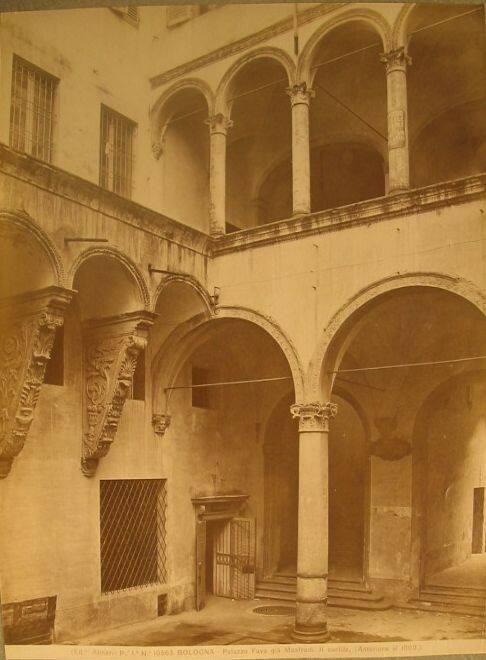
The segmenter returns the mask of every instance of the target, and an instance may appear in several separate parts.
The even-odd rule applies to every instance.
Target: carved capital
[[[14,459],[23,448],[33,419],[35,408],[43,382],[47,363],[50,358],[56,329],[63,324],[64,312],[72,297],[73,291],[54,286],[31,293],[0,300],[0,478],[6,477],[10,471]]]
[[[337,414],[337,404],[329,402],[325,404],[316,402],[308,404],[294,404],[290,407],[290,411],[293,418],[299,418],[299,432],[327,432],[329,429],[329,420]]]
[[[233,121],[228,118],[221,113],[216,114],[204,121],[209,125],[210,129],[210,133],[215,134],[220,134],[227,135],[228,130],[233,126]]]
[[[299,104],[304,104],[309,105],[310,99],[315,97],[315,91],[307,87],[307,83],[302,82],[286,89],[287,94],[290,96],[291,102],[292,107]]]
[[[398,69],[406,70],[407,65],[412,65],[412,60],[407,54],[404,47],[400,47],[400,48],[392,50],[386,53],[381,54],[380,61],[386,65],[387,74],[392,71]]]
[[[152,416],[152,422],[153,428],[155,433],[160,436],[164,436],[166,430],[170,425],[171,420],[171,416],[166,414],[158,414],[154,413]]]
[[[147,312],[136,312],[113,317],[88,321],[83,327],[84,363],[84,412],[83,427],[82,470],[86,476],[94,476],[99,460],[107,454],[115,438],[126,397],[130,389],[138,357],[146,345],[149,328],[153,321],[153,315]]]

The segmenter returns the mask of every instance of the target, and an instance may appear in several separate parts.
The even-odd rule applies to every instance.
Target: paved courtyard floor
[[[275,601],[256,600],[252,601],[234,601],[213,596],[209,598],[205,608],[199,612],[193,611],[159,617],[151,620],[120,627],[74,640],[72,643],[84,645],[141,646],[177,646],[247,644],[292,644],[291,634],[293,623],[293,615],[262,615],[252,611],[260,605],[276,605]],[[329,607],[328,614],[331,642],[361,643],[366,642],[380,642],[486,638],[485,621],[479,618],[448,614],[396,609],[381,611],[364,611]]]

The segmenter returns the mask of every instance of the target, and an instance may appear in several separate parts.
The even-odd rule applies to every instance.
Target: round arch
[[[188,285],[200,298],[204,304],[208,314],[208,318],[211,315],[213,307],[213,302],[210,295],[197,279],[189,275],[182,275],[174,274],[163,278],[157,287],[153,296],[152,309],[155,312],[159,299],[165,289],[171,285],[177,283]]]
[[[273,339],[279,347],[287,361],[292,378],[296,401],[301,401],[303,396],[303,373],[299,359],[295,349],[290,341],[274,321],[250,309],[239,307],[219,307],[211,315],[199,314],[193,317],[174,330],[162,346],[154,362],[153,375],[159,374],[160,378],[154,379],[153,398],[153,410],[158,410],[168,404],[168,400],[164,396],[164,389],[171,385],[176,377],[184,356],[192,353],[207,337],[216,322],[224,320],[242,320],[257,326]]]
[[[211,88],[205,81],[195,78],[190,78],[179,81],[164,91],[158,98],[153,105],[150,111],[150,119],[152,138],[153,142],[161,141],[172,112],[167,108],[176,95],[185,90],[194,90],[200,93],[204,98],[206,102],[209,116],[213,115],[214,105],[214,94]]]
[[[339,27],[348,23],[361,23],[373,29],[380,38],[382,43],[384,52],[389,52],[392,43],[390,27],[387,21],[377,12],[367,9],[353,8],[342,12],[333,19],[320,26],[311,36],[302,51],[297,68],[297,81],[304,82],[311,88],[314,77],[312,71],[312,64],[316,51],[327,34]]]
[[[320,339],[310,364],[306,380],[308,398],[311,397],[316,400],[321,400],[322,396],[321,390],[325,389],[327,394],[331,393],[333,378],[328,378],[326,383],[326,373],[334,370],[359,328],[359,324],[355,324],[354,331],[350,327],[351,322],[364,317],[370,305],[388,294],[408,288],[436,288],[450,293],[468,302],[482,314],[486,316],[486,297],[475,284],[462,278],[439,273],[418,272],[389,277],[378,281],[364,288],[344,304],[334,315],[329,322]]]
[[[40,228],[32,218],[26,212],[10,211],[0,211],[0,235],[6,235],[10,232],[12,227],[25,233],[38,245],[48,261],[52,270],[53,279],[53,283],[58,286],[65,286],[66,282],[66,278],[62,260],[55,245],[44,230]]]
[[[231,111],[231,105],[228,101],[228,95],[233,81],[241,69],[251,62],[259,60],[270,59],[275,61],[282,65],[287,75],[289,87],[293,85],[296,79],[295,74],[295,64],[289,55],[284,51],[278,48],[270,47],[265,47],[251,51],[240,58],[225,72],[218,86],[215,97],[215,113],[221,113],[229,118]]]
[[[86,262],[93,257],[104,257],[115,260],[125,268],[132,277],[135,282],[142,309],[149,310],[151,306],[150,295],[147,285],[144,278],[138,268],[129,257],[114,247],[110,246],[108,247],[95,247],[86,249],[78,255],[70,267],[68,275],[68,285],[72,288],[76,274],[81,266]]]

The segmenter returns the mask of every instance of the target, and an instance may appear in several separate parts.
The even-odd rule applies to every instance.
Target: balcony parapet
[[[364,201],[340,207],[298,216],[251,228],[242,230],[213,239],[212,250],[214,256],[249,249],[279,242],[293,240],[328,232],[343,230],[354,226],[378,222],[399,216],[409,216],[452,205],[462,204],[484,196],[486,191],[486,172],[462,178],[383,197]]]
[[[94,183],[50,164],[38,160],[30,156],[12,149],[8,146],[0,143],[0,174],[51,193],[69,202],[81,205],[92,211],[128,224],[139,230],[154,234],[162,239],[167,239],[185,248],[209,256],[211,251],[211,239],[204,233],[105,189]]]

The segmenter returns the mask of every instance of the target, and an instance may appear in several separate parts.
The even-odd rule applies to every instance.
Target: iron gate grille
[[[101,589],[102,593],[124,590],[146,585],[166,582],[166,545],[165,538],[166,516],[166,480],[147,479],[145,480],[100,480],[100,548],[101,570]]]
[[[13,148],[27,153],[38,159],[50,162],[52,155],[52,141],[53,133],[55,92],[59,80],[15,55],[13,61],[10,125],[10,143]]]

